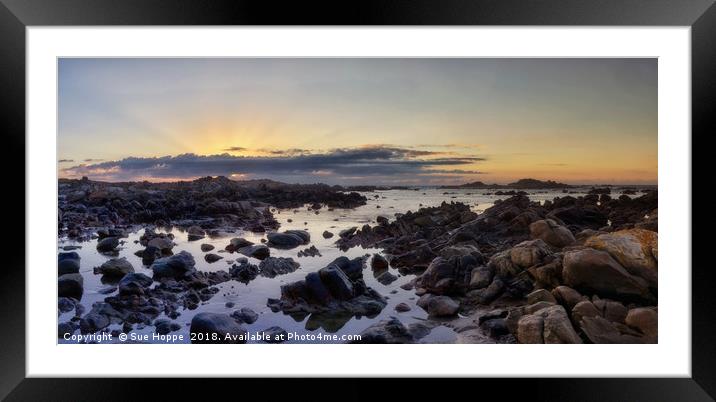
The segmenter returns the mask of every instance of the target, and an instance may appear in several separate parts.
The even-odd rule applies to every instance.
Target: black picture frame
[[[6,154],[3,160],[4,181],[13,194],[5,199],[7,214],[17,220],[5,227],[15,236],[26,233],[18,211],[32,214],[25,206],[25,176],[18,173],[20,162],[25,167],[25,66],[26,26],[91,25],[424,25],[691,26],[692,110],[692,184],[713,182],[699,180],[699,173],[709,171],[704,158],[696,158],[698,153],[706,152],[710,125],[716,103],[716,8],[713,0],[472,0],[323,2],[227,1],[147,0],[0,0],[0,119]],[[699,264],[711,236],[697,236],[696,226],[703,227],[712,219],[692,220],[692,256],[684,255],[684,261],[692,260],[692,369],[690,378],[508,379],[470,379],[447,387],[472,391],[479,398],[478,390],[497,390],[505,397],[523,396],[539,400],[682,400],[715,400],[716,392],[716,343],[713,339],[716,318],[713,287],[716,281],[712,264]],[[184,381],[157,379],[25,379],[25,253],[40,246],[27,239],[20,250],[16,236],[14,249],[7,252],[0,273],[0,309],[2,316],[0,335],[0,396],[9,400],[101,400],[149,398],[153,395],[169,400],[172,393],[184,394],[190,386]],[[343,379],[334,385],[341,394],[309,392],[316,387],[325,390],[325,383],[313,379],[299,385],[293,379],[283,379],[280,388],[256,379],[240,384],[234,379],[202,387],[208,390],[238,392],[246,388],[271,390],[270,401],[282,396],[300,399],[302,393],[313,399],[372,399],[378,388],[392,390],[406,400],[416,390],[424,398],[437,389],[437,395],[446,397],[446,385],[403,385],[400,379],[378,380],[378,384],[357,384]],[[693,216],[707,217],[706,204],[709,199],[698,186],[694,186],[691,196]],[[136,387],[145,388],[139,395]]]

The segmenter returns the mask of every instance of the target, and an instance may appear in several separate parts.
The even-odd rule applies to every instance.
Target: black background
[[[573,401],[577,400],[666,401],[714,400],[716,396],[716,295],[715,263],[704,258],[713,237],[706,229],[713,224],[713,215],[709,213],[710,199],[706,193],[713,183],[712,166],[706,164],[705,153],[710,151],[711,122],[716,111],[716,7],[713,0],[472,0],[295,1],[77,0],[0,0],[0,135],[2,139],[3,207],[3,238],[6,245],[0,267],[0,395],[9,400],[44,400],[61,401],[154,399],[164,401],[197,394],[199,398],[250,399],[276,401],[283,398],[338,401],[351,400],[395,399],[400,401],[433,399],[474,400],[523,398],[527,400]],[[208,379],[202,380],[172,379],[25,379],[25,253],[48,246],[25,239],[24,215],[31,214],[25,207],[25,178],[19,168],[25,165],[25,27],[37,25],[522,25],[600,25],[692,26],[692,217],[692,244],[692,256],[684,255],[684,267],[661,267],[665,269],[686,269],[690,257],[692,262],[692,378],[674,379],[619,379],[615,378],[410,380],[393,378],[361,380],[345,379]],[[365,356],[379,366],[382,360],[391,358],[389,348],[383,353]],[[538,368],[539,362],[521,362],[518,355],[509,355],[517,369],[526,365]],[[163,364],[149,355],[136,365]],[[302,362],[276,361],[281,365],[293,365],[299,372]],[[316,357],[331,365],[331,357],[318,353]],[[661,165],[660,174],[668,174],[669,167]],[[47,267],[48,275],[55,275],[55,267]],[[206,364],[211,364],[211,356],[207,356]]]

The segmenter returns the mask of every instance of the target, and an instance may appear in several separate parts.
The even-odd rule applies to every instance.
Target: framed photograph
[[[711,1],[667,2],[455,2],[365,3],[349,13],[328,4],[272,6],[246,2],[24,2],[3,0],[0,9],[4,131],[8,140],[8,189],[24,189],[24,203],[8,209],[24,230],[24,254],[11,245],[1,293],[4,308],[2,395],[10,400],[100,400],[136,398],[138,381],[118,377],[199,377],[252,378],[253,385],[295,397],[291,387],[273,387],[262,378],[369,377],[464,377],[464,387],[507,387],[507,394],[551,400],[713,400],[716,390],[714,363],[712,270],[691,251],[707,247],[691,225],[706,197],[695,197],[692,175],[704,169],[691,154],[702,149],[714,99],[716,8]],[[184,390],[164,380],[141,396],[167,398],[166,389]],[[359,399],[372,395],[363,386],[340,382]]]

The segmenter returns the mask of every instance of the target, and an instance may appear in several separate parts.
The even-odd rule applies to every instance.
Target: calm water
[[[317,271],[341,255],[353,258],[381,251],[356,247],[344,253],[334,246],[339,231],[368,223],[374,226],[376,217],[380,215],[393,219],[395,214],[418,210],[422,206],[436,206],[445,201],[463,202],[479,213],[493,205],[494,201],[509,196],[483,195],[494,190],[440,189],[422,189],[418,190],[393,190],[364,193],[368,200],[367,204],[352,210],[333,210],[321,209],[318,215],[304,207],[297,210],[275,210],[275,217],[281,224],[280,231],[291,229],[306,229],[311,235],[311,243],[292,250],[271,249],[271,255],[277,257],[291,257],[302,265],[295,272],[273,278],[259,277],[247,284],[232,280],[218,285],[220,292],[194,310],[180,310],[181,314],[176,320],[183,328],[171,334],[184,334],[184,342],[188,343],[189,325],[193,316],[200,312],[230,313],[246,306],[260,315],[254,324],[243,324],[244,328],[255,333],[273,326],[280,326],[289,332],[319,334],[356,335],[375,322],[392,316],[398,317],[405,325],[427,319],[427,314],[414,303],[418,300],[413,291],[402,290],[400,286],[411,280],[414,276],[402,276],[394,269],[389,269],[399,279],[386,286],[375,280],[368,260],[364,273],[365,283],[388,298],[388,304],[377,317],[328,319],[312,316],[297,320],[280,312],[274,313],[266,306],[267,298],[280,298],[280,285],[303,279],[308,272]],[[188,251],[195,257],[197,270],[204,271],[228,270],[234,260],[243,256],[237,253],[221,252],[232,237],[242,237],[258,244],[265,235],[240,231],[229,233],[224,237],[210,238],[189,242],[185,232],[177,228],[168,228],[160,231],[170,231],[175,235],[173,252]],[[81,257],[81,273],[84,278],[84,294],[81,302],[88,312],[94,303],[116,293],[100,294],[98,290],[107,286],[93,272],[93,268],[112,258],[96,252],[96,240],[78,242],[60,239],[59,246],[78,245],[83,248],[75,250]],[[151,276],[153,272],[133,253],[144,248],[136,242],[144,231],[140,230],[129,235],[120,246],[119,257],[126,257],[138,272]],[[451,329],[439,326],[419,341],[429,343],[453,342],[457,336]],[[565,195],[561,191],[528,191],[530,199],[541,202]],[[213,252],[225,258],[210,264],[205,261],[200,246],[203,242],[215,245]],[[312,245],[319,249],[321,257],[297,257],[297,252]],[[404,301],[411,306],[412,311],[397,313],[393,307]],[[134,333],[153,334],[154,326],[135,327]],[[75,314],[71,311],[60,315],[58,323],[67,321]],[[323,239],[323,230],[329,230],[336,235],[330,239]],[[573,196],[584,195],[590,188],[582,188]],[[111,325],[108,330],[121,329],[121,325]],[[224,306],[228,301],[236,304],[230,308]],[[619,190],[613,191],[612,197],[619,196]],[[248,259],[258,265],[258,260]],[[156,318],[167,318],[163,314]]]

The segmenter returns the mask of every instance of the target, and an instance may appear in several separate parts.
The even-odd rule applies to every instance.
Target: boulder
[[[543,301],[551,303],[556,304],[557,302],[553,295],[548,291],[544,289],[538,289],[527,295],[527,300],[528,304],[533,304],[540,301]]]
[[[651,288],[657,288],[658,284],[658,233],[652,231],[641,229],[628,229],[610,233],[603,234],[591,237],[585,242],[586,246],[607,252],[623,267],[631,274],[646,280]]]
[[[437,317],[448,317],[456,315],[459,310],[459,304],[451,298],[447,296],[437,296],[429,294],[420,297],[420,299],[417,304],[422,308],[427,311],[430,316]]]
[[[374,270],[385,270],[389,268],[389,264],[387,260],[381,255],[377,253],[374,253],[371,262],[371,268]]]
[[[187,229],[188,237],[187,236],[188,241],[193,241],[201,239],[205,237],[205,232],[201,227],[197,226],[192,226]]]
[[[119,282],[118,287],[120,296],[139,295],[144,295],[146,291],[151,285],[153,281],[149,276],[141,273],[127,273]]]
[[[582,296],[579,292],[567,286],[558,286],[552,290],[552,294],[557,302],[565,307],[570,312],[576,304],[584,300],[588,300],[587,296]]]
[[[147,244],[147,248],[151,247],[155,247],[157,249],[162,253],[168,253],[173,248],[174,244],[170,238],[166,237],[156,237],[150,240],[149,240]]]
[[[109,326],[110,320],[108,316],[95,312],[91,312],[86,315],[80,319],[80,323],[79,323],[81,334],[89,334],[94,333]]]
[[[249,308],[242,308],[239,310],[234,311],[230,316],[241,323],[252,324],[258,320],[258,314]]]
[[[513,264],[524,269],[534,266],[542,262],[546,256],[552,254],[544,240],[538,239],[537,240],[525,241],[517,245],[510,250],[509,256]]]
[[[193,343],[226,343],[241,344],[247,342],[248,334],[246,330],[229,315],[205,312],[203,312],[194,316],[191,322],[190,329],[190,333],[196,334],[196,338],[191,341]]]
[[[119,243],[119,239],[116,237],[106,237],[106,238],[99,240],[96,247],[99,252],[112,252],[118,247]]]
[[[208,253],[204,255],[204,258],[207,263],[213,263],[222,259],[223,259],[223,257],[213,253]]]
[[[183,276],[188,273],[195,272],[195,262],[193,256],[186,251],[181,251],[180,253],[167,257],[156,260],[150,267],[154,274],[155,278],[168,277],[178,278]]]
[[[130,262],[124,257],[120,258],[114,258],[109,260],[105,262],[99,267],[95,269],[95,274],[99,274],[104,275],[110,277],[122,277],[129,273],[134,272],[134,268]]]
[[[551,246],[558,248],[562,248],[571,245],[575,242],[575,238],[569,229],[560,225],[555,221],[551,219],[546,219],[532,222],[529,227],[531,238],[542,240]]]
[[[649,301],[654,300],[654,296],[650,293],[646,281],[639,277],[630,274],[606,252],[592,249],[585,249],[566,252],[564,257],[563,276],[566,285],[581,291],[626,301],[635,300]]]
[[[351,343],[377,344],[399,344],[414,343],[415,340],[406,327],[395,317],[388,318],[390,319],[380,321],[370,326],[360,334],[360,339],[353,340]]]
[[[210,244],[204,243],[205,244],[201,244],[200,249],[201,247],[201,251],[206,252],[214,250],[215,247],[214,246]]]
[[[58,254],[58,275],[61,275],[75,273],[79,273],[80,267],[80,257],[78,253],[74,252],[62,252]]]
[[[655,343],[655,339],[647,337],[623,324],[612,322],[600,316],[594,316],[592,317],[583,317],[580,322],[580,326],[583,332],[592,343],[605,344],[621,344],[644,343]]]
[[[330,293],[332,297],[338,300],[348,300],[354,297],[354,291],[352,282],[342,270],[334,265],[330,265],[319,270],[320,281],[323,283]]]
[[[472,271],[478,265],[478,261],[473,255],[467,255],[463,256],[456,256],[446,259],[442,257],[438,257],[433,260],[423,274],[417,278],[416,285],[425,289],[430,293],[439,294],[457,294],[464,293],[468,288],[472,280]]]
[[[524,315],[518,320],[517,337],[518,342],[525,343],[568,344],[582,343],[582,341],[574,329],[564,308],[559,305],[551,305],[551,306],[540,309],[532,314]]]
[[[624,322],[629,326],[638,330],[646,336],[654,338],[656,340],[658,333],[658,315],[655,308],[645,307],[640,307],[629,310]]]
[[[332,238],[335,235],[331,232],[326,230],[322,234],[322,236],[326,239]]]
[[[83,293],[83,278],[81,274],[77,273],[70,273],[59,276],[58,281],[58,297],[69,297],[73,298],[77,300],[81,300]]]
[[[259,263],[259,267],[261,276],[272,278],[281,275],[293,272],[300,267],[300,264],[291,258],[277,257],[268,257]]]
[[[494,275],[493,271],[489,267],[485,266],[481,266],[473,269],[471,273],[471,277],[469,285],[469,289],[481,289],[489,286],[492,282]]]
[[[242,248],[248,247],[254,244],[254,243],[245,239],[241,238],[232,238],[229,243],[225,248],[228,252],[233,252],[237,251]]]
[[[264,260],[270,257],[270,249],[266,245],[260,244],[258,245],[252,245],[240,248],[236,250],[238,252],[243,255],[261,260]]]
[[[301,230],[289,230],[282,233],[276,232],[268,233],[267,236],[269,246],[277,248],[291,249],[310,242],[310,235],[308,232]]]

